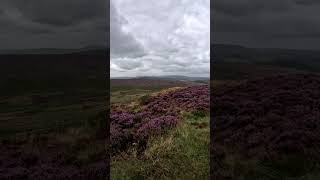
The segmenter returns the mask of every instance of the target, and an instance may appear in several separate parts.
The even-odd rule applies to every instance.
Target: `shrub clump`
[[[139,98],[139,101],[141,105],[145,105],[149,103],[151,101],[151,97],[148,93],[147,95],[143,95],[143,96]]]
[[[162,116],[160,117],[159,117],[152,119],[146,123],[140,126],[137,130],[135,134],[135,138],[139,141],[146,139],[151,136],[161,134],[164,130],[168,128],[172,128],[176,126],[178,122],[178,118],[174,116]]]

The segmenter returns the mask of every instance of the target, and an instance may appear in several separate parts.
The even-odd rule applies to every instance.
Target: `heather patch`
[[[194,86],[183,88],[178,88],[165,92],[160,93],[152,96],[146,95],[141,106],[137,109],[133,110],[126,107],[116,106],[112,111],[110,116],[111,122],[111,148],[113,153],[125,150],[134,144],[138,144],[140,151],[144,150],[148,140],[151,137],[163,134],[168,130],[176,127],[183,118],[182,117],[183,112],[192,112],[200,114],[204,117],[209,111],[209,88],[206,84],[201,86]]]

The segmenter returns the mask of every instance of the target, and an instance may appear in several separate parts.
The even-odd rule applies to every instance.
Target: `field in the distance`
[[[138,79],[111,79],[110,82],[110,88],[111,90],[110,95],[111,101],[110,99],[111,104],[118,103],[123,103],[132,101],[137,99],[147,94],[158,91],[164,89],[174,87],[184,87],[193,84],[192,82],[173,81],[167,80],[144,79],[140,79],[136,78]]]

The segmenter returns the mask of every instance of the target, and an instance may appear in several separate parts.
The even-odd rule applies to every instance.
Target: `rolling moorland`
[[[50,54],[42,49],[37,51],[15,52],[0,55],[0,82],[1,86],[0,107],[0,152],[0,180],[17,179],[25,180],[44,179],[48,180],[61,179],[105,179],[108,170],[107,166],[106,147],[105,143],[107,127],[106,116],[106,93],[107,86],[105,70],[107,66],[108,51],[90,50],[75,52],[61,52],[56,50]]]
[[[270,179],[315,180],[320,178],[319,171],[319,154],[320,96],[319,91],[320,73],[320,53],[315,51],[272,49],[256,49],[227,45],[214,45],[213,78],[211,92],[212,103],[211,108],[212,121],[211,126],[211,160],[212,164],[211,173],[215,179]]]
[[[201,179],[209,177],[209,135],[211,131],[211,175],[217,179],[303,179],[314,180],[319,179],[319,102],[319,53],[314,51],[267,49],[256,49],[225,45],[213,47],[213,81],[211,81],[211,114],[209,114],[209,87],[205,84],[197,82],[143,78],[134,80],[111,80],[111,134],[110,141],[112,155],[111,174],[113,179],[144,179],[181,177],[181,179]],[[56,54],[0,55],[0,82],[1,86],[0,109],[0,132],[1,136],[0,179],[55,179],[59,178],[92,179],[104,179],[108,170],[106,163],[105,148],[105,133],[108,129],[105,125],[106,98],[105,61],[107,55],[102,51],[86,53]],[[146,121],[141,118],[142,113],[146,117]],[[213,121],[209,123],[210,115]]]
[[[111,160],[111,179],[204,179],[209,179],[209,144],[210,140],[209,95],[209,88],[208,84],[189,81],[183,81],[175,79],[142,77],[144,78],[126,79],[119,79],[111,80],[111,119],[110,130]]]

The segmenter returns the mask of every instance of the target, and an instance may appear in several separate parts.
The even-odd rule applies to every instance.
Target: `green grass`
[[[129,91],[131,92],[144,90],[151,91],[159,91],[159,90],[171,87],[171,86],[165,85],[150,86],[148,85],[149,84],[132,86],[128,85],[113,85],[111,81],[110,88],[111,92],[124,91]],[[179,86],[179,84],[174,84],[173,86]]]
[[[140,98],[146,95],[148,95],[152,93],[152,92],[156,92],[158,90],[144,89],[133,89],[129,90],[121,89],[122,90],[112,91],[111,96],[111,101],[110,99],[111,104],[117,103],[121,103],[120,104],[132,102],[139,99]]]
[[[138,157],[134,148],[127,154],[121,154],[113,158],[111,164],[111,179],[117,180],[120,179],[186,179],[209,179],[209,154],[210,132],[209,123],[210,119],[209,116],[201,117],[194,116],[189,114],[185,114],[184,119],[177,128],[171,130],[165,135],[152,138],[149,142],[146,150],[143,156]]]

